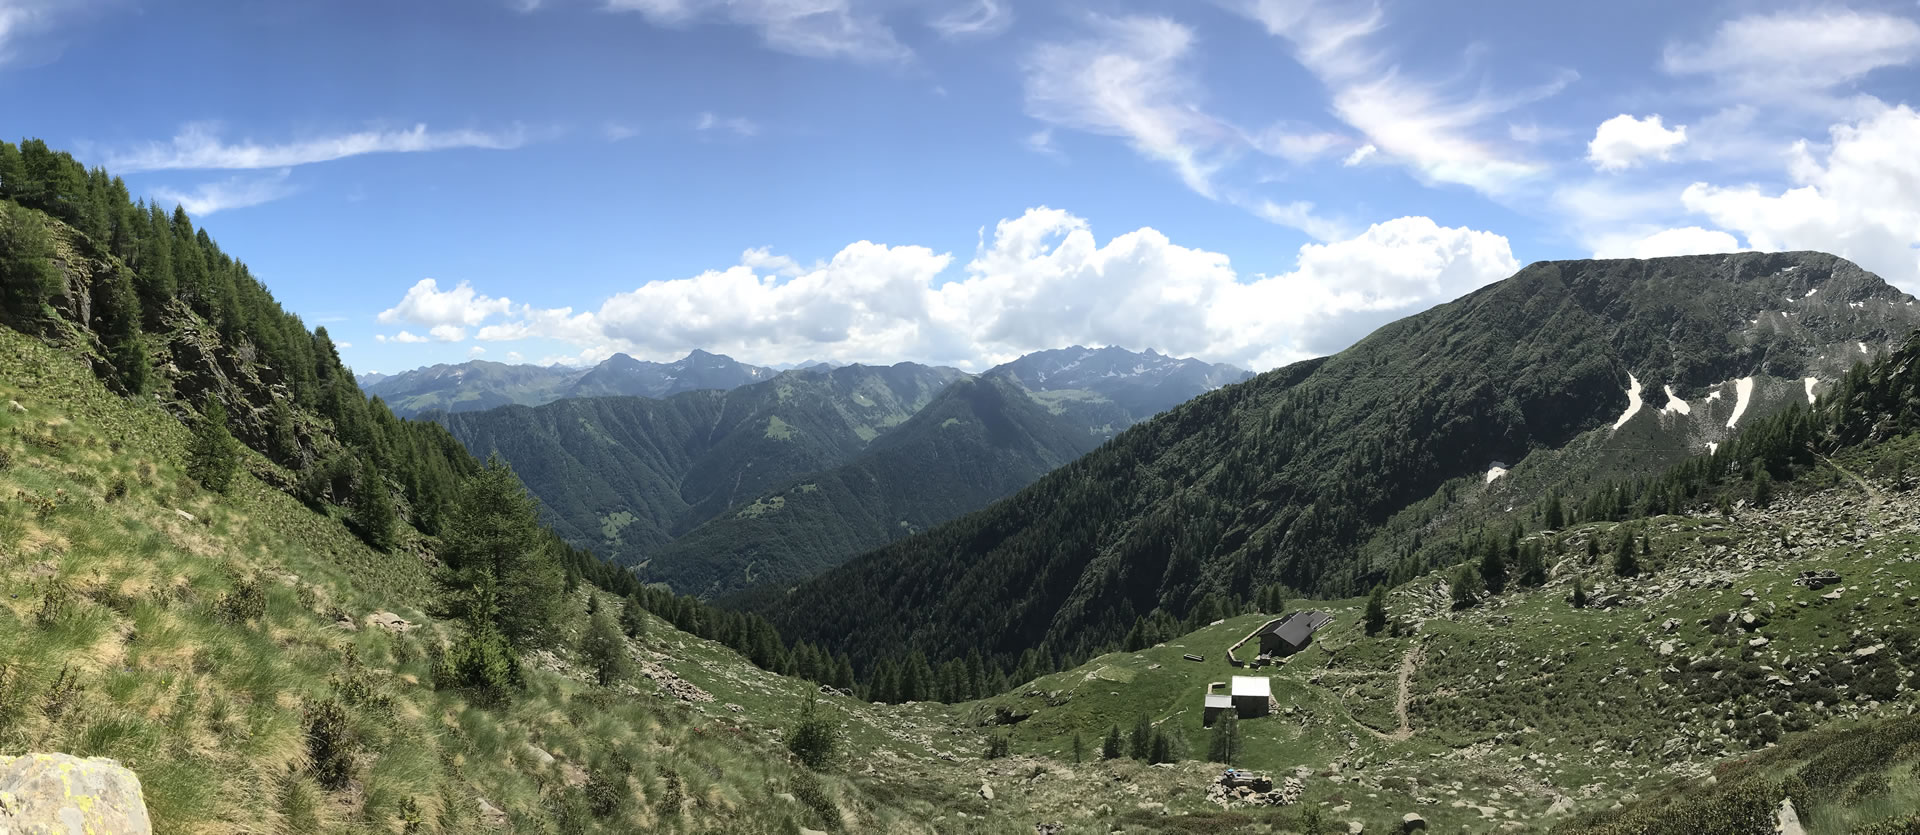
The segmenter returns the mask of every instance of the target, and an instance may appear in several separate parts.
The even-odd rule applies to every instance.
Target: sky
[[[1911,293],[1920,286],[1920,3],[1617,0],[1611,3],[1211,0],[270,0],[221,3],[150,0],[0,0],[0,135],[38,137],[125,178],[135,196],[183,206],[309,325],[325,326],[355,370],[391,372],[442,362],[593,363],[616,352],[666,361],[700,348],[755,363],[924,361],[975,370],[1036,350],[1081,344],[1157,350],[1260,370],[1342,349],[1381,324],[1459,296],[1540,260],[1817,248],[1850,258]]]

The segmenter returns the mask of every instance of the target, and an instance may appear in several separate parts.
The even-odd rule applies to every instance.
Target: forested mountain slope
[[[565,399],[537,407],[513,407],[433,416],[478,455],[501,454],[539,499],[556,530],[572,542],[619,561],[634,562],[690,528],[799,475],[846,462],[889,428],[906,420],[962,374],[954,370],[903,363],[892,367],[848,366],[830,371],[787,371],[768,381],[725,391],[691,391],[663,399],[624,397]]]
[[[726,390],[772,378],[776,371],[737,362],[731,358],[698,350],[671,364],[636,360],[625,354],[616,354],[592,368],[577,369],[560,366],[511,365],[480,360],[451,365],[437,365],[392,375],[365,375],[360,382],[369,395],[381,397],[398,416],[411,417],[434,411],[454,412],[475,411],[510,405],[534,406],[569,397],[614,396],[665,397],[682,392],[709,389]]]
[[[1575,463],[1588,472],[1630,458],[1648,475],[1787,401],[1778,391],[1816,389],[1920,323],[1909,297],[1847,261],[1817,252],[1605,261],[1542,262],[1466,297],[1386,326],[1341,354],[1288,366],[1195,400],[1122,434],[1111,443],[995,506],[857,559],[780,598],[762,597],[759,604],[790,633],[846,650],[863,661],[917,649],[941,659],[977,649],[1005,661],[1032,647],[1076,656],[1109,645],[1156,608],[1182,618],[1208,597],[1244,600],[1269,582],[1324,593],[1352,593],[1388,577],[1396,561],[1425,559],[1365,547],[1388,520],[1447,486],[1479,482],[1496,461],[1511,464],[1654,414],[1667,386],[1702,409],[1659,413],[1660,434],[1686,443],[1622,443]],[[1704,406],[1717,390],[1733,409]]]
[[[699,526],[656,551],[650,562],[671,571],[642,570],[642,577],[679,577],[674,587],[689,593],[718,594],[765,582],[795,581],[833,566],[848,557],[976,509],[1013,492],[1096,447],[1107,436],[1053,412],[1010,379],[991,373],[955,382],[901,426],[877,438],[871,447],[845,464],[803,476]]]

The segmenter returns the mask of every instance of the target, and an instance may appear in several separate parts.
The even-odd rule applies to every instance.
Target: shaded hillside
[[[1628,409],[1629,376],[1646,390],[1674,389],[1695,397],[1730,380],[1754,377],[1757,391],[1813,376],[1830,382],[1874,346],[1884,346],[1919,322],[1908,297],[1847,261],[1815,252],[1611,261],[1543,262],[1454,302],[1389,325],[1336,356],[1289,366],[1207,395],[1124,433],[1108,445],[995,506],[861,558],[763,606],[789,632],[869,660],[918,648],[939,659],[977,649],[1004,660],[1036,646],[1075,655],[1110,644],[1155,608],[1181,618],[1208,596],[1244,600],[1268,582],[1329,593],[1351,593],[1387,577],[1396,555],[1363,553],[1362,547],[1395,513],[1433,496],[1451,480],[1483,477],[1493,461],[1513,463],[1613,425]],[[1637,458],[1643,473],[1655,473],[1691,450],[1677,444]],[[1693,425],[1707,442],[1731,431],[1705,408]],[[1750,397],[1745,414],[1759,416],[1768,404]],[[1579,465],[1598,468],[1616,460],[1604,453]],[[1615,450],[1639,456],[1644,447],[1624,444]]]
[[[843,465],[802,476],[796,481],[703,524],[655,552],[644,576],[674,576],[676,588],[693,593],[723,593],[759,583],[797,580],[830,567],[850,556],[976,509],[1013,492],[1097,446],[1106,437],[1050,411],[1025,390],[1000,375],[988,374],[955,382],[903,425],[877,439],[870,448]]]
[[[616,560],[631,562],[691,527],[798,475],[845,462],[885,430],[904,421],[960,375],[957,371],[905,363],[891,367],[850,366],[825,372],[789,371],[768,381],[727,391],[691,391],[663,399],[628,397],[565,399],[537,407],[515,407],[435,416],[476,455],[501,454],[539,499],[555,529],[570,541]]]
[[[391,375],[362,375],[360,381],[368,394],[382,398],[398,416],[411,417],[434,411],[454,412],[479,411],[506,405],[539,405],[569,397],[614,396],[666,397],[680,392],[710,389],[725,390],[771,378],[777,372],[737,362],[727,357],[696,350],[672,364],[638,361],[625,354],[616,354],[595,367],[583,369],[558,366],[511,365],[480,360],[451,365],[442,364]]]

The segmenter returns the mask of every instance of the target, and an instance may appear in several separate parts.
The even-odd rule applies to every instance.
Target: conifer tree
[[[1083,764],[1085,757],[1085,743],[1082,734],[1076,729],[1072,741],[1072,746],[1074,761],[1076,765]]]
[[[1753,506],[1764,509],[1770,506],[1774,492],[1771,476],[1764,467],[1756,467],[1753,479],[1752,498],[1751,502]]]
[[[188,450],[187,473],[206,489],[222,493],[227,491],[235,475],[240,460],[239,445],[228,429],[225,407],[215,392],[208,392]]]
[[[6,203],[0,203],[0,313],[17,321],[28,322],[42,320],[46,305],[63,291],[61,275],[53,263],[55,253],[51,238],[42,222],[31,211]]]
[[[624,635],[609,609],[604,606],[592,613],[588,629],[582,639],[580,650],[594,671],[598,683],[605,688],[630,676],[631,666]],[[599,594],[594,594],[592,599],[597,600]]]
[[[362,461],[356,483],[351,517],[367,544],[383,552],[392,548],[396,538],[397,518],[385,480],[371,458],[366,456]]]
[[[1149,756],[1154,729],[1145,714],[1140,714],[1137,719],[1129,738],[1129,754],[1133,759],[1144,760]]]
[[[1546,529],[1557,530],[1565,526],[1564,511],[1562,507],[1563,499],[1556,488],[1548,493],[1543,524]]]
[[[1584,608],[1587,603],[1587,594],[1584,587],[1584,580],[1583,576],[1575,576],[1572,592],[1572,605],[1576,608]]]
[[[647,622],[645,609],[637,598],[630,596],[626,600],[620,614],[620,624],[625,637],[636,639],[645,638]]]
[[[1117,725],[1111,725],[1109,731],[1103,741],[1101,752],[1102,759],[1111,760],[1120,758],[1123,754],[1121,732]]]
[[[1630,531],[1623,529],[1620,533],[1614,556],[1613,567],[1614,573],[1619,576],[1628,577],[1636,576],[1639,572],[1638,560],[1635,555],[1634,538]]]
[[[451,511],[442,540],[441,557],[450,571],[449,581],[456,591],[488,587],[497,589],[500,604],[487,614],[507,639],[520,647],[552,641],[562,605],[565,581],[550,540],[541,529],[536,508],[512,470],[495,455],[479,473],[466,481]],[[465,614],[475,616],[470,606]]]
[[[1487,591],[1494,595],[1502,594],[1505,590],[1508,578],[1508,567],[1498,546],[1488,547],[1480,563],[1479,572]]]
[[[1479,595],[1484,589],[1483,581],[1478,567],[1472,564],[1461,565],[1454,575],[1451,590],[1452,606],[1456,609],[1469,608],[1477,603]]]
[[[1386,607],[1386,586],[1383,584],[1375,586],[1369,598],[1365,615],[1365,631],[1370,636],[1377,635],[1385,628],[1388,618]]]
[[[1237,715],[1231,711],[1227,711],[1215,722],[1209,742],[1208,757],[1210,761],[1231,765],[1236,761],[1240,748],[1240,740],[1237,725]]]
[[[1157,729],[1152,732],[1146,759],[1149,764],[1155,764],[1168,763],[1176,761],[1172,741],[1168,735],[1161,730]]]

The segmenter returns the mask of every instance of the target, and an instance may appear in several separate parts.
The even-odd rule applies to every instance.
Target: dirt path
[[[1410,647],[1404,655],[1399,666],[1397,694],[1395,712],[1398,722],[1398,729],[1387,737],[1397,741],[1409,739],[1412,735],[1409,716],[1409,710],[1411,679],[1424,659],[1424,639]]]
[[[1877,506],[1885,504],[1885,497],[1878,488],[1862,477],[1835,462],[1826,456],[1815,453],[1816,457],[1824,463],[1832,467],[1851,481],[1869,495]]]

